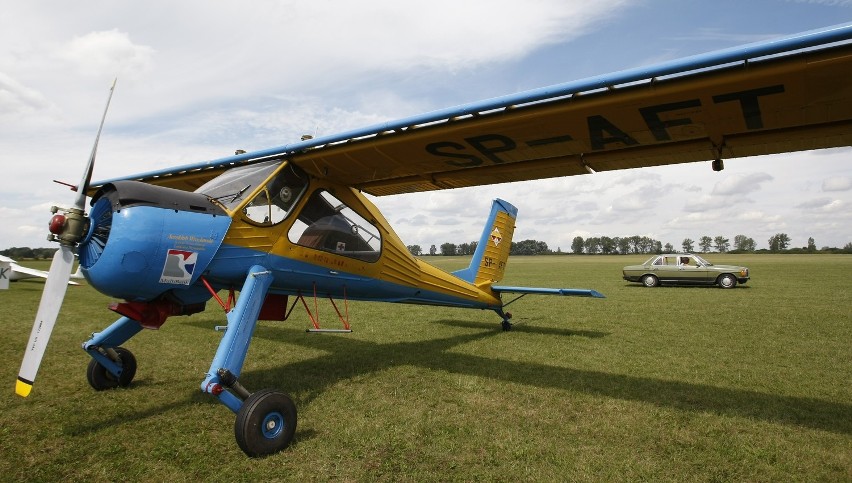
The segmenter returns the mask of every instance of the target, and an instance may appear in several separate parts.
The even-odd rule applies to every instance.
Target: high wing
[[[582,174],[594,172],[852,145],[852,84],[847,80],[852,68],[852,22],[780,39],[758,43],[469,104],[357,130],[192,165],[126,177],[190,191],[231,166],[274,158],[287,158],[314,176],[329,178],[377,196]],[[93,188],[113,180],[94,183]]]

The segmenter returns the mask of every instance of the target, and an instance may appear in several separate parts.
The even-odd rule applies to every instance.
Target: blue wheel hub
[[[261,430],[264,437],[268,439],[275,439],[284,431],[285,425],[285,420],[282,414],[276,411],[268,414],[264,417]]]

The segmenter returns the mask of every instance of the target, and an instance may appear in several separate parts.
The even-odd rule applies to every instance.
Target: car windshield
[[[713,264],[709,262],[697,255],[693,255],[693,258],[700,263],[706,266],[712,266]]]
[[[195,192],[203,194],[220,203],[227,209],[234,209],[242,201],[244,196],[250,193],[268,178],[271,173],[281,164],[282,160],[273,160],[230,169],[196,189]]]

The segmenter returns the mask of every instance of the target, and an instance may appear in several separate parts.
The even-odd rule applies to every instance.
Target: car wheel
[[[726,289],[734,288],[737,284],[737,281],[735,277],[729,274],[724,274],[719,277],[718,282],[719,287]]]
[[[644,275],[641,280],[642,284],[646,287],[655,287],[659,285],[659,281],[656,276],[652,275]]]

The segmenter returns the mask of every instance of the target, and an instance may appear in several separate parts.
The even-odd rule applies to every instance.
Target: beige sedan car
[[[641,283],[647,287],[655,287],[661,284],[697,285],[717,285],[722,288],[733,288],[738,284],[744,284],[750,279],[748,267],[725,265],[715,265],[695,254],[660,254],[652,257],[640,265],[627,266],[623,268],[623,278],[628,281]]]

